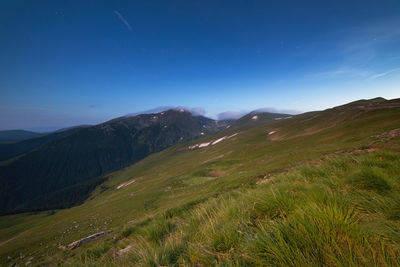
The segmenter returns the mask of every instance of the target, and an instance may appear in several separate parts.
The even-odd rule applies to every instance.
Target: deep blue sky
[[[216,117],[218,113],[226,111],[247,111],[264,107],[273,107],[279,110],[307,111],[327,108],[357,99],[381,96],[388,98],[400,98],[400,0],[274,1],[163,0],[157,1],[72,1],[40,0],[34,1],[4,0],[0,5],[0,129],[51,129],[79,124],[92,124],[123,115],[160,106],[183,106],[204,108],[207,115]]]

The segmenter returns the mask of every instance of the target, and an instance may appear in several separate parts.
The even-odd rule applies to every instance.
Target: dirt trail
[[[20,233],[11,238],[10,238],[7,240],[0,242],[0,246],[2,246],[13,240],[17,238],[21,235],[27,231],[24,231]]]

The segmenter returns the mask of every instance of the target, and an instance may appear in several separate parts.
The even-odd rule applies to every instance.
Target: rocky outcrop
[[[132,247],[132,245],[129,245],[123,249],[120,250],[116,252],[116,255],[121,257],[122,256],[129,252]]]
[[[375,136],[378,138],[384,140],[389,140],[400,136],[400,128],[396,128],[398,129],[394,129],[390,131],[382,133],[382,134]]]
[[[107,234],[111,233],[111,231],[103,231],[89,236],[73,242],[68,245],[68,246],[61,245],[60,244],[59,249],[66,250],[71,250],[76,248],[84,244],[92,241],[98,238]]]

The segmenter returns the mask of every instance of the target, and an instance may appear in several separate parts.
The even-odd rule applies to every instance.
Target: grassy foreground
[[[294,266],[389,266],[400,265],[400,157],[397,153],[383,152],[375,152],[369,155],[358,155],[329,159],[321,165],[298,168],[287,173],[260,180],[260,184],[248,189],[240,190],[200,203],[193,203],[161,213],[150,220],[144,220],[122,231],[118,250],[128,246],[133,247],[122,257],[115,257],[115,252],[107,242],[100,243],[66,263],[71,266],[82,265],[96,265],[125,266],[140,265],[147,266],[196,265],[205,266],[216,265],[231,266],[235,265]]]
[[[392,266],[399,265],[400,229],[400,107],[364,109],[353,108],[310,113],[268,124],[258,123],[226,130],[215,136],[176,146],[151,156],[123,170],[111,174],[106,182],[97,188],[91,198],[82,205],[65,210],[13,215],[0,217],[0,266],[7,266],[15,262],[23,265],[30,261],[33,265],[56,266],[205,266],[213,265],[230,266]],[[58,250],[59,244],[65,244],[102,230],[113,230],[111,234],[71,251]],[[237,133],[235,137],[198,150],[187,150],[188,145],[215,139]],[[118,189],[123,182],[131,182],[128,186]]]

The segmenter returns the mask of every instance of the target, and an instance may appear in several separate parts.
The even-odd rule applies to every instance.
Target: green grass
[[[303,266],[313,265],[318,266],[391,266],[399,264],[399,243],[388,235],[400,225],[382,213],[387,212],[387,201],[399,202],[399,188],[384,189],[392,191],[392,195],[383,201],[377,191],[359,187],[358,184],[348,184],[347,177],[353,175],[354,170],[361,168],[367,173],[370,169],[364,165],[374,161],[379,166],[381,154],[377,153],[372,155],[328,161],[320,167],[300,168],[279,176],[267,184],[218,197],[196,206],[177,217],[167,218],[161,216],[154,219],[154,225],[149,227],[158,234],[149,236],[139,234],[140,238],[136,236],[130,239],[135,248],[129,256],[123,259],[122,264],[153,265],[177,265],[181,264],[222,265]],[[399,154],[385,154],[395,158],[382,170],[380,174],[400,173]],[[385,225],[387,233],[370,225],[369,217],[374,217],[374,224]],[[358,201],[361,193],[369,202]],[[387,179],[393,183],[398,178],[392,177]],[[369,180],[375,178],[379,180],[380,176],[369,176]],[[375,206],[375,210],[370,209],[371,204]],[[175,229],[164,225],[174,225]]]
[[[400,108],[360,112],[351,110],[340,115],[330,111],[306,114],[270,124],[258,124],[254,127],[229,129],[214,136],[191,142],[198,143],[238,132],[238,136],[206,148],[190,151],[181,149],[189,144],[176,146],[151,156],[129,167],[111,174],[106,182],[94,192],[92,198],[80,206],[58,211],[51,215],[47,212],[13,215],[0,217],[0,242],[9,241],[0,246],[0,263],[7,266],[13,262],[23,265],[29,256],[34,256],[33,264],[77,266],[151,266],[192,265],[255,266],[259,265],[280,266],[354,266],[391,266],[399,264],[400,227],[400,142],[399,138],[382,141],[375,135],[400,127]],[[111,234],[71,251],[59,251],[57,247],[105,229],[113,229]],[[115,252],[128,246],[132,248],[124,256],[116,257]],[[117,185],[133,179],[137,180],[129,186],[116,190]],[[277,130],[276,136],[266,134],[272,130]],[[18,257],[21,253],[28,256],[24,259]]]

